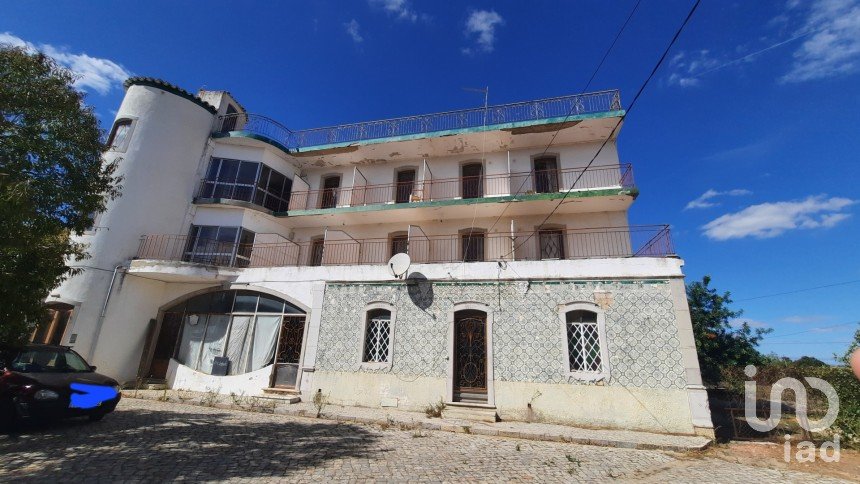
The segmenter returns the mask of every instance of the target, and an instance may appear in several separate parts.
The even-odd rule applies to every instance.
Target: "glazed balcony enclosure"
[[[146,235],[141,240],[136,259],[187,262],[226,267],[267,267],[384,264],[396,253],[408,253],[414,263],[435,263],[501,261],[528,261],[601,258],[664,257],[675,255],[669,230],[667,225],[612,227],[577,229],[549,228],[527,232],[502,232],[490,233],[477,229],[461,231],[457,234],[427,235],[419,226],[409,225],[405,230],[383,238],[354,239],[346,231],[327,229],[323,236],[300,242],[294,242],[273,234],[256,234],[253,241],[226,242],[183,235]]]

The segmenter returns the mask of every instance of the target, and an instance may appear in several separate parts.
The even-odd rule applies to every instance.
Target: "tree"
[[[690,283],[687,287],[687,295],[690,308],[693,330],[703,379],[706,383],[715,384],[720,381],[721,367],[741,367],[751,364],[759,364],[764,360],[757,347],[764,335],[772,331],[771,329],[751,328],[748,322],[743,322],[740,327],[735,328],[729,323],[743,315],[741,310],[735,311],[728,308],[732,302],[729,291],[721,295],[714,289],[709,287],[711,276],[704,276],[701,282]]]
[[[838,361],[848,366],[852,353],[860,347],[860,327],[855,332],[853,341],[846,350],[843,355],[834,354],[834,358]]]
[[[818,359],[814,357],[807,356],[803,356],[794,361],[795,364],[799,366],[810,367],[818,367],[829,366],[825,362]]]
[[[43,54],[0,45],[0,345],[22,342],[44,315],[44,301],[50,291],[76,270],[66,266],[67,262],[86,258],[86,247],[70,238],[84,232],[92,222],[92,214],[103,211],[106,201],[118,195],[118,179],[114,178],[115,164],[103,164],[101,154],[105,148],[98,122],[91,107],[84,105],[84,95],[72,88],[73,74]]]

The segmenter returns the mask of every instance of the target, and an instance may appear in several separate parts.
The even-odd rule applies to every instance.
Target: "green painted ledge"
[[[320,209],[295,210],[284,212],[275,212],[273,216],[278,217],[312,216],[319,215],[391,210],[413,208],[427,208],[449,206],[511,202],[520,201],[552,200],[564,197],[564,192],[554,192],[550,193],[544,193],[487,197],[467,199],[452,199],[421,202],[391,203]],[[635,199],[640,191],[634,187],[629,189],[606,189],[575,191],[569,193],[566,198],[581,198],[622,195],[630,196]]]

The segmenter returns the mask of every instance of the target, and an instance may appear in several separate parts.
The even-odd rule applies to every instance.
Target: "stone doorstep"
[[[455,420],[476,421],[490,423],[494,423],[498,421],[498,415],[494,406],[475,404],[469,404],[457,402],[455,403],[446,403],[442,413],[442,417],[447,420],[451,419]]]
[[[332,421],[370,425],[397,426],[403,429],[417,429],[471,434],[486,436],[542,441],[570,443],[584,445],[642,450],[654,450],[676,452],[687,452],[704,450],[712,443],[712,439],[696,436],[678,436],[636,431],[617,431],[623,433],[635,434],[638,439],[626,439],[612,436],[616,431],[608,430],[593,430],[554,424],[541,424],[541,429],[528,429],[529,424],[522,422],[501,422],[491,423],[447,418],[429,419],[415,412],[416,418],[406,418],[402,415],[386,415],[373,416],[349,414],[351,407],[338,407],[341,412],[323,411],[320,418]],[[307,409],[300,406],[285,405],[274,408],[272,413],[288,416],[306,418],[315,418],[316,413],[314,409]],[[593,436],[580,436],[565,434],[570,430],[585,433],[593,433]],[[136,398],[151,400],[157,400],[157,395],[142,394]],[[217,408],[240,410],[228,405],[216,404]],[[201,406],[200,402],[188,401],[183,404]],[[361,408],[359,413],[367,413],[367,409]],[[132,395],[123,395],[127,398],[133,398]],[[676,442],[669,442],[675,438]]]
[[[266,395],[262,398],[265,398],[280,401],[289,404],[295,404],[301,402],[300,392],[294,389],[274,388],[265,388],[262,392]]]

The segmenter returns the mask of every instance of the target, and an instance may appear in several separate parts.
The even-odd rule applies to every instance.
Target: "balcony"
[[[496,130],[579,120],[602,114],[617,116],[622,113],[619,90],[608,90],[598,92],[564,96],[477,108],[349,124],[295,131],[291,131],[276,121],[262,115],[241,113],[220,116],[214,133],[214,137],[228,137],[237,136],[254,138],[274,145],[288,152],[311,151],[376,140],[400,141],[469,132]]]
[[[455,200],[481,202],[507,201],[515,198],[519,201],[560,198],[571,186],[575,186],[573,192],[596,191],[595,195],[606,194],[616,195],[620,193],[636,196],[632,164],[621,165],[595,166],[585,171],[581,168],[574,168],[452,178],[434,179],[429,171],[425,169],[423,180],[397,183],[369,185],[356,177],[352,187],[311,190],[295,185],[289,202],[289,215],[299,215],[301,211],[318,210],[379,205],[393,205],[396,207],[376,207],[381,208],[406,208],[448,204],[444,203],[430,203]]]
[[[253,244],[241,244],[199,240],[193,245],[190,237],[179,235],[147,235],[142,238],[137,259],[190,262],[215,266],[236,267],[324,266],[343,265],[385,264],[394,253],[407,252],[415,263],[442,263],[461,262],[561,260],[603,258],[666,257],[675,255],[668,225],[555,230],[551,229],[534,232],[511,232],[489,233],[479,232],[439,235],[427,235],[420,227],[411,225],[405,237],[357,239],[342,231],[328,230],[323,238],[298,243],[270,234],[258,234]]]

